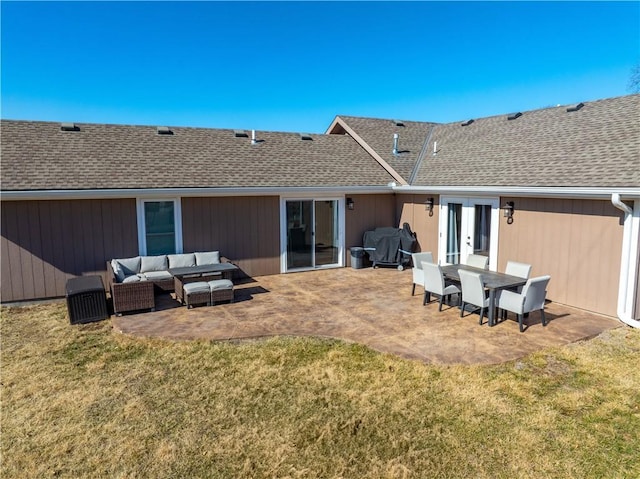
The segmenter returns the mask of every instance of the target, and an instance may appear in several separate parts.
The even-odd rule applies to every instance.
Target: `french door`
[[[283,243],[286,247],[283,256],[283,271],[291,271],[342,266],[343,249],[340,225],[343,221],[343,200],[335,198],[330,199],[287,199],[283,201],[284,205],[283,211],[284,225]]]
[[[440,217],[439,254],[440,262],[444,264],[454,264],[465,263],[469,254],[475,254],[489,257],[489,267],[492,271],[497,269],[497,256],[499,213],[499,198],[475,198],[441,197],[440,202],[441,212]]]

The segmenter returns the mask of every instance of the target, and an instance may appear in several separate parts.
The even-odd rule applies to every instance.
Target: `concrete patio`
[[[412,274],[410,270],[398,271],[394,268],[360,269],[343,268],[254,278],[236,283],[234,303],[188,309],[180,305],[169,295],[156,297],[157,311],[112,317],[113,329],[131,336],[161,338],[176,340],[237,340],[281,335],[326,337],[364,344],[375,350],[429,363],[444,364],[494,364],[516,359],[546,347],[561,345],[594,337],[604,331],[623,326],[617,319],[594,314],[551,302],[546,307],[548,323],[546,327],[542,326],[539,313],[532,313],[526,321],[529,327],[521,334],[514,316],[492,327],[478,325],[478,314],[467,314],[460,319],[458,308],[446,306],[438,313],[438,301],[422,306],[422,288],[417,287],[416,296],[411,296]]]

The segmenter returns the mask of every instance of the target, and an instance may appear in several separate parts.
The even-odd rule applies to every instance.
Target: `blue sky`
[[[2,117],[16,119],[230,128],[323,133],[337,114],[409,120],[447,122],[629,94],[628,85],[632,68],[640,62],[640,2],[283,2],[2,2]]]

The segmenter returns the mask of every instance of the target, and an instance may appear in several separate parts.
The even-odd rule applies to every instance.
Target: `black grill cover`
[[[379,227],[374,230],[365,232],[363,238],[364,247],[368,252],[374,263],[403,264],[407,264],[415,247],[416,241],[415,235],[412,231],[408,223],[404,223],[402,229],[391,227]]]

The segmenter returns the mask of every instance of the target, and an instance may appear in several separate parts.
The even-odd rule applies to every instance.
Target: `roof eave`
[[[396,193],[434,194],[439,195],[494,196],[517,196],[522,197],[596,199],[609,199],[612,194],[616,193],[627,199],[640,199],[640,187],[537,187],[483,186],[397,186],[393,188]]]
[[[321,196],[351,194],[392,194],[393,190],[390,185],[368,186],[304,187],[241,187],[219,188],[151,188],[129,189],[96,189],[74,190],[70,189],[46,190],[1,191],[0,197],[2,201],[38,200],[70,200],[93,199],[128,198],[190,197],[195,196],[209,197],[222,196],[273,196],[314,195]]]

